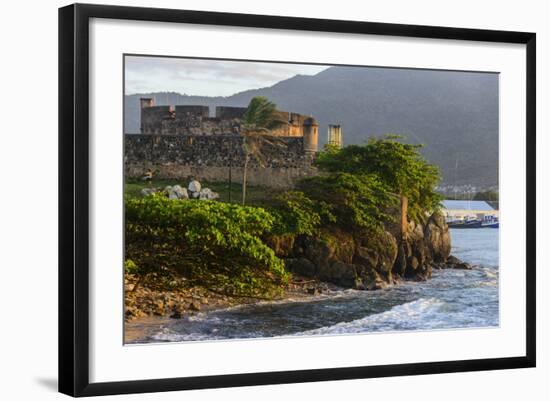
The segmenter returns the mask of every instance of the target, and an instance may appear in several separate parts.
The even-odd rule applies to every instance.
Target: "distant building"
[[[478,218],[482,218],[485,216],[494,216],[498,217],[499,211],[494,208],[486,201],[466,200],[445,200],[441,202],[442,206],[442,213],[449,219],[461,219],[468,216],[474,216]]]

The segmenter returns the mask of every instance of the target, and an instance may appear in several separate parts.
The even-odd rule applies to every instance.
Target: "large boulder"
[[[318,237],[302,236],[297,242],[294,250],[296,254],[300,254],[307,258],[317,265],[322,266],[328,265],[332,262],[352,263],[354,252],[355,254],[355,242],[352,235],[337,229],[323,231]]]
[[[286,270],[298,275],[311,278],[316,276],[316,266],[309,260],[305,258],[288,258],[284,260]]]
[[[358,278],[355,265],[336,261],[318,268],[318,277],[320,280],[327,281],[340,286],[350,288],[354,288],[358,286],[360,282]]]
[[[328,242],[323,240],[319,238],[311,237],[305,237],[302,242],[302,248],[304,257],[312,262],[316,266],[320,269],[326,268],[330,265],[330,261],[333,251]]]
[[[188,190],[192,192],[200,192],[201,188],[201,186],[200,182],[196,180],[191,180],[188,186]]]
[[[192,180],[189,184],[187,190],[188,188],[189,196],[192,198],[198,198],[201,190],[201,186],[200,182],[196,180]]]
[[[355,251],[353,258],[353,263],[364,266],[368,268],[373,269],[379,273],[389,281],[391,281],[391,271],[398,254],[398,248],[397,241],[393,235],[386,231],[363,236],[357,240]]]
[[[164,192],[168,197],[170,199],[189,199],[189,196],[187,190],[179,185],[176,185],[172,186],[166,186],[164,190]]]
[[[401,240],[399,245],[398,256],[394,264],[393,269],[394,272],[408,279],[421,280],[425,280],[431,277],[432,272],[431,267],[432,257],[426,239],[418,236],[412,235]]]
[[[430,278],[432,274],[432,265],[439,266],[444,265],[450,254],[451,247],[449,230],[444,218],[441,214],[437,212],[427,218],[425,224],[422,224],[411,221],[403,238],[400,239],[398,246],[397,256],[393,265],[393,273],[402,277],[415,280],[425,280]]]
[[[437,263],[444,263],[450,255],[451,249],[451,241],[450,232],[448,227],[442,214],[436,212],[429,218],[424,231],[424,236],[426,239],[427,244],[430,250],[433,261]]]
[[[352,235],[339,230],[323,231],[319,237],[300,236],[296,239],[292,253],[299,258],[289,262],[290,270],[294,272],[308,277],[312,277],[344,287],[352,288],[356,288],[361,285],[356,272],[356,266],[352,263],[355,246],[355,242]],[[283,251],[283,247],[284,241],[277,241],[270,239],[268,243],[276,246],[272,247],[279,253]]]
[[[336,229],[325,231],[318,237],[301,236],[296,239],[292,253],[298,259],[286,259],[287,268],[294,273],[332,283],[346,288],[365,289],[373,290],[383,288],[392,282],[391,270],[397,255],[397,242],[394,236],[388,232],[382,232],[358,238],[354,238],[352,234]],[[270,239],[268,244],[280,254],[282,250],[278,241]]]
[[[409,248],[409,244],[405,241],[401,241],[398,246],[398,250],[395,262],[392,270],[396,275],[400,276],[404,276],[407,266],[407,256],[410,252]]]
[[[356,245],[354,238],[351,234],[338,229],[333,229],[330,234],[326,233],[324,235],[325,240],[329,245],[330,250],[331,248],[331,260],[345,263],[349,264],[353,263],[353,257],[355,253]]]
[[[358,275],[361,283],[361,288],[357,289],[372,290],[377,290],[386,288],[391,282],[384,278],[374,269],[364,266],[357,266]]]

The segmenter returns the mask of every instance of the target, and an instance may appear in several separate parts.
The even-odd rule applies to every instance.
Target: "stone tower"
[[[329,125],[328,128],[328,145],[336,146],[339,149],[343,147],[343,140],[342,129],[340,125]]]
[[[151,107],[152,107],[155,105],[154,100],[153,98],[140,98],[140,110],[144,108]]]
[[[144,109],[154,107],[155,103],[153,98],[140,98],[140,132],[142,133],[146,133],[144,127],[144,126],[148,124],[145,123],[146,119],[144,115]]]
[[[313,153],[317,152],[318,148],[318,123],[313,117],[309,117],[304,120],[303,127],[303,133],[304,149],[306,153]]]

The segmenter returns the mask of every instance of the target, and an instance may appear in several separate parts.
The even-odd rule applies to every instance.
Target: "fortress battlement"
[[[216,106],[215,111],[215,116],[211,116],[209,106],[195,105],[155,106],[153,98],[140,98],[141,110],[141,134],[152,135],[217,135],[240,134],[242,129],[242,122],[247,107]],[[285,122],[268,133],[272,136],[291,137],[303,137],[307,150],[315,152],[317,148],[318,137],[316,120],[312,117],[293,112],[277,111],[278,119]]]
[[[213,117],[208,106],[194,105],[156,106],[153,98],[141,98],[141,134],[125,134],[125,168],[127,177],[138,178],[148,170],[155,170],[159,178],[185,178],[190,175],[209,181],[226,181],[230,168],[238,182],[247,156],[243,148],[244,125],[243,120],[247,107],[216,106]],[[318,123],[313,117],[292,112],[278,111],[277,119],[284,122],[280,126],[260,135],[266,137],[266,141],[261,141],[262,165],[253,160],[249,163],[248,182],[253,185],[260,185],[285,188],[290,187],[301,178],[315,175],[317,171],[314,162],[318,149]]]

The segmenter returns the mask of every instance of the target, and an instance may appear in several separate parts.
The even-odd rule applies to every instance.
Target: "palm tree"
[[[276,105],[264,97],[259,96],[252,99],[243,117],[243,124],[241,132],[243,138],[242,147],[244,154],[242,193],[242,203],[244,206],[246,199],[246,192],[248,169],[248,164],[253,157],[261,167],[265,166],[265,156],[262,151],[263,146],[276,146],[281,147],[287,145],[282,141],[274,137],[266,136],[274,129],[280,126],[288,123],[288,121],[282,119],[277,112]]]

